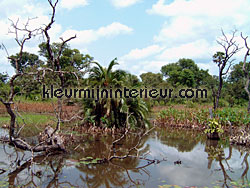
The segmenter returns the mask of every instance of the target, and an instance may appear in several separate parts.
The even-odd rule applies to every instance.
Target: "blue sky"
[[[178,61],[181,58],[190,58],[194,60],[200,68],[209,69],[210,74],[217,74],[217,67],[212,61],[212,55],[216,52],[223,49],[215,42],[221,35],[221,28],[230,36],[230,32],[235,28],[239,31],[236,39],[240,45],[244,45],[239,35],[242,31],[245,35],[249,35],[250,15],[250,0],[98,0],[60,0],[56,10],[56,21],[50,33],[54,42],[58,42],[60,37],[66,38],[75,34],[77,38],[70,42],[71,48],[78,48],[83,54],[88,53],[103,65],[107,65],[111,60],[117,57],[120,64],[117,68],[121,68],[137,75],[146,72],[160,72],[160,68],[164,65]],[[9,18],[13,20],[20,18],[20,24],[25,21],[28,17],[38,17],[29,24],[33,27],[37,27],[41,26],[48,21],[51,10],[46,0],[0,0],[0,42],[5,44],[10,54],[16,53],[18,49],[12,34],[8,34],[8,29],[10,26]],[[0,72],[6,72],[13,75],[13,70],[6,58],[6,53],[0,50]],[[43,40],[37,38],[27,44],[24,50],[33,53],[37,53],[38,49],[38,44]],[[235,63],[243,59],[244,51],[243,49],[235,56],[236,60]]]

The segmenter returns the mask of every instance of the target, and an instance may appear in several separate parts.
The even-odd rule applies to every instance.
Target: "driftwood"
[[[40,152],[44,151],[48,153],[50,152],[61,151],[65,152],[64,140],[62,136],[55,132],[55,130],[49,126],[45,128],[45,129],[39,136],[39,144],[32,146],[30,144],[19,138],[12,139],[12,142],[10,142],[10,145],[12,145],[20,149],[26,150],[34,152]]]
[[[64,144],[64,140],[62,136],[57,133],[53,133],[56,131],[51,127],[49,126],[45,128],[44,132],[40,133],[39,138],[39,142],[42,143],[46,143],[44,144],[52,146],[54,145],[58,145],[61,150],[65,150]]]

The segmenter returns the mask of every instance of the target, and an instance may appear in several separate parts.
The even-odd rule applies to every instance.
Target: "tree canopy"
[[[147,72],[148,73],[144,73],[140,75],[142,81],[142,85],[149,87],[159,87],[159,85],[163,83],[163,77],[161,73],[157,73]]]
[[[189,87],[196,87],[205,84],[205,80],[209,75],[208,70],[204,70],[200,69],[199,68],[195,62],[191,59],[187,59],[183,58],[178,61],[178,62],[165,65],[161,68],[161,71],[164,77],[166,77],[167,81],[170,82],[173,86],[177,86],[182,85]]]

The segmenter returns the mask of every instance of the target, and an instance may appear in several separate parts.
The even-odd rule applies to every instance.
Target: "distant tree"
[[[89,55],[88,54],[84,55],[77,49],[71,49],[69,45],[67,44],[66,43],[63,47],[60,43],[55,43],[51,44],[51,53],[52,53],[54,57],[58,57],[59,54],[60,56],[59,60],[60,62],[60,68],[62,71],[66,71],[75,72],[75,76],[74,74],[70,74],[64,75],[65,78],[63,82],[65,87],[73,86],[77,85],[77,81],[76,76],[80,79],[82,79],[85,74],[89,69],[90,65],[94,60],[94,58]],[[44,57],[46,58],[47,62],[46,66],[51,69],[57,71],[58,67],[59,66],[55,67],[55,66],[49,58],[49,55],[46,44],[45,42],[39,45],[40,51],[39,49],[39,54]],[[57,76],[55,78],[52,74],[53,79],[55,82],[59,82]]]
[[[162,73],[164,77],[166,77],[168,82],[175,86],[184,85],[190,87],[197,87],[204,84],[204,80],[209,76],[208,70],[200,70],[199,68],[192,59],[188,59],[182,58],[184,59],[180,59],[178,62],[169,64],[162,67],[161,70]]]
[[[240,49],[238,44],[236,43],[235,38],[236,31],[234,31],[233,30],[232,35],[229,39],[225,34],[223,30],[222,31],[222,35],[223,35],[221,39],[217,41],[218,44],[223,47],[224,52],[216,52],[213,56],[213,62],[217,64],[219,69],[219,83],[218,88],[216,94],[216,100],[214,106],[214,110],[218,108],[219,104],[219,100],[220,98],[223,85],[223,77],[226,76],[234,60],[232,58]]]
[[[244,62],[239,62],[241,63],[236,64],[232,67],[228,77],[226,81],[227,81],[225,87],[226,87],[227,95],[228,95],[227,98],[231,99],[230,103],[235,103],[240,105],[244,103],[244,101],[248,100],[248,98],[247,94],[244,89],[244,73],[242,69],[243,63]]]
[[[41,61],[37,55],[26,52],[23,52],[22,54],[22,58],[18,61],[17,65],[16,62],[13,60],[20,57],[20,55],[19,53],[15,55],[10,56],[11,61],[10,62],[12,67],[13,67],[17,70],[22,73],[28,68],[35,67],[37,68],[42,66],[45,63],[42,60]]]
[[[144,73],[140,75],[142,81],[142,85],[149,87],[155,87],[153,88],[159,87],[159,85],[163,83],[163,75],[161,73],[157,73],[147,72],[148,73]]]
[[[132,87],[138,87],[142,84],[141,83],[138,77],[135,75],[128,73],[127,72],[125,79],[125,85]]]
[[[81,54],[79,50],[77,49],[71,49],[69,45],[67,44],[65,44],[62,49],[60,59],[60,65],[62,70],[64,70],[70,67],[80,71],[86,68],[87,65],[94,60],[94,58],[87,54],[85,55]],[[51,69],[53,66],[49,61],[48,56],[48,52],[46,48],[46,43],[44,42],[39,45],[40,51],[39,49],[39,54],[44,57],[47,58],[48,64],[48,65]],[[61,43],[53,43],[51,46],[52,51],[55,57],[57,57],[59,54]]]
[[[17,89],[19,92],[19,94],[23,94],[27,99],[28,96],[31,100],[36,95],[40,94],[41,92],[41,83],[37,80],[39,79],[30,79],[30,75],[27,73],[31,72],[35,72],[44,67],[44,63],[43,61],[39,59],[39,56],[31,53],[25,52],[24,51],[21,55],[22,58],[18,61],[15,60],[19,58],[20,58],[20,52],[15,55],[10,56],[10,62],[12,67],[17,71],[24,74],[23,76],[18,77],[18,79],[16,79]]]
[[[244,73],[242,68],[244,63],[242,62],[239,63],[234,65],[231,69],[231,71],[227,80],[227,81],[231,83],[238,82],[243,82],[244,77]],[[247,64],[249,64],[248,62]]]

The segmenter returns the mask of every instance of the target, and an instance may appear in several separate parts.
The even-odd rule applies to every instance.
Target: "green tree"
[[[73,68],[79,71],[86,69],[86,65],[87,67],[90,62],[93,62],[94,58],[87,54],[85,55],[81,54],[79,50],[77,49],[71,49],[69,45],[67,43],[62,49],[62,54],[60,58],[60,65],[62,69],[62,70],[66,70],[70,67],[71,68]],[[53,68],[52,67],[51,63],[49,61],[48,57],[48,53],[46,47],[46,43],[42,43],[39,45],[40,51],[39,49],[39,54],[44,57],[47,58],[48,63],[49,63],[49,67]],[[51,46],[52,51],[55,57],[57,57],[58,56],[61,44],[62,43],[53,43]]]
[[[125,84],[126,86],[133,87],[137,87],[141,86],[141,83],[138,77],[135,75],[128,73],[126,73]]]
[[[17,90],[19,95],[24,95],[27,100],[27,98],[34,99],[36,96],[37,100],[39,95],[40,97],[41,91],[41,84],[38,79],[34,79],[35,77],[39,75],[38,70],[43,67],[44,67],[44,61],[40,60],[38,55],[26,52],[21,53],[22,57],[19,61],[15,61],[20,58],[20,53],[10,56],[10,62],[12,67],[21,74],[24,73],[24,74],[16,79],[16,92]],[[30,72],[34,73],[32,78],[31,80]]]
[[[237,101],[234,101],[238,104],[242,104],[242,102],[248,99],[247,93],[245,92],[244,87],[245,84],[244,79],[244,73],[242,69],[243,65],[243,62],[238,63],[240,64],[235,64],[232,68],[228,78],[227,80],[228,84],[228,88],[227,89],[231,96]]]
[[[114,71],[112,70],[113,66],[118,65],[117,60],[118,59],[113,59],[115,60],[112,60],[107,68],[101,66],[99,63],[95,62],[96,66],[91,69],[90,70],[89,80],[91,85],[97,85],[103,87],[111,86],[115,87],[119,87],[124,84],[123,83],[126,75],[126,72],[122,70],[118,70]]]
[[[142,85],[149,87],[155,87],[153,88],[159,87],[159,85],[163,83],[163,75],[161,73],[157,73],[147,72],[148,73],[144,73],[140,75],[142,81]]]
[[[183,85],[189,87],[197,87],[202,85],[205,83],[205,79],[209,76],[208,70],[200,70],[199,68],[192,59],[187,59],[183,58],[178,61],[178,62],[165,65],[161,68],[161,71],[164,77],[166,77],[167,81],[171,83],[172,85],[178,87],[176,86]]]
[[[76,86],[77,82],[76,75],[79,79],[79,81],[83,81],[83,77],[85,74],[89,69],[91,63],[93,63],[94,59],[94,58],[87,54],[83,55],[78,49],[71,49],[69,45],[65,44],[62,48],[61,51],[61,55],[59,59],[60,63],[60,67],[62,71],[72,72],[73,73],[74,71],[74,74],[66,74],[64,75],[65,79],[64,81],[65,81],[64,85],[65,87]],[[56,68],[55,68],[53,63],[51,63],[49,57],[48,52],[46,47],[46,43],[41,43],[39,46],[40,49],[39,52],[40,55],[46,58],[47,62],[47,67],[52,69],[56,71]],[[57,58],[61,47],[61,43],[53,43],[51,46],[52,54],[53,52],[53,57]],[[47,82],[51,83],[51,80],[55,80],[53,81],[57,83],[59,82],[58,76],[54,75],[50,75],[50,77],[51,78],[47,79]]]
[[[142,99],[136,98],[130,99],[123,96],[118,98],[112,97],[114,98],[101,98],[98,100],[84,99],[83,104],[85,112],[85,119],[90,120],[89,116],[94,118],[90,121],[98,126],[102,126],[111,127],[113,126],[118,127],[122,127],[131,126],[129,127],[147,125],[147,114],[149,110],[147,105]],[[95,67],[90,70],[89,83],[90,88],[97,87],[101,89],[119,88],[125,86],[127,73],[122,70],[117,70],[113,71],[113,66],[118,65],[115,58],[114,60],[110,62],[109,66],[106,68],[97,63]]]
[[[23,51],[21,60],[17,62],[17,65],[16,65],[16,61],[15,63],[14,59],[18,59],[20,54],[18,54],[10,56],[11,61],[10,62],[12,67],[13,67],[19,71],[20,73],[27,72],[26,68],[27,69],[32,67],[36,67],[36,68],[40,67],[45,63],[42,60],[41,61],[37,55],[26,52],[24,52]],[[15,67],[17,66],[18,66],[19,67]]]

